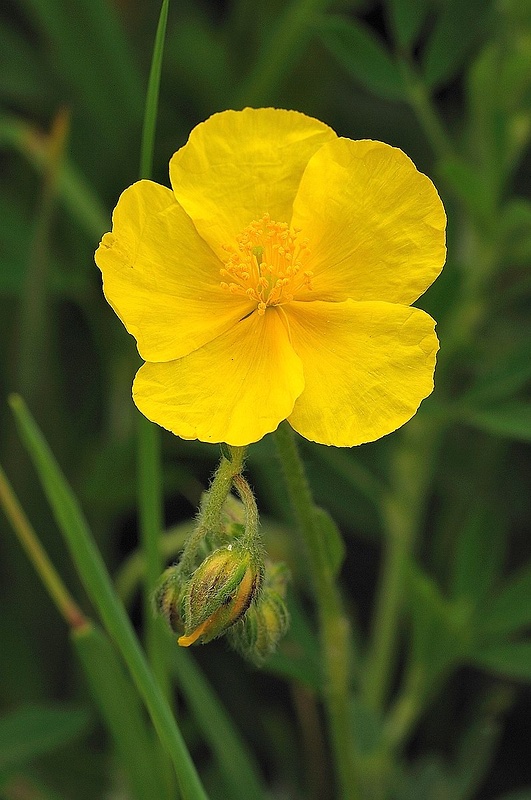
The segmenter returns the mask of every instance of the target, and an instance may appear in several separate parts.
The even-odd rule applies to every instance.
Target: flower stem
[[[218,529],[223,505],[231,489],[234,477],[240,473],[243,467],[245,448],[241,447],[231,447],[230,451],[231,459],[227,458],[223,455],[210,487],[203,500],[200,511],[198,524],[187,542],[179,564],[179,571],[185,575],[191,572],[198,546],[208,532]]]
[[[338,796],[343,800],[355,800],[359,797],[354,762],[354,748],[350,715],[349,679],[350,675],[350,633],[348,621],[344,613],[338,589],[320,528],[317,522],[316,509],[295,440],[294,433],[287,423],[282,423],[274,435],[292,508],[305,545],[318,613],[324,677],[324,696],[339,788]]]

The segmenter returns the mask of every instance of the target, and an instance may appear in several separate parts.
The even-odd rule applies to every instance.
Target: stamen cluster
[[[233,294],[247,295],[250,299],[256,302],[258,314],[264,315],[266,307],[289,302],[293,299],[294,295],[303,289],[312,290],[311,281],[313,273],[303,267],[310,254],[307,239],[299,240],[300,229],[292,229],[285,223],[279,223],[272,220],[267,212],[260,220],[251,222],[236,238],[238,247],[228,246],[224,247],[229,256],[219,275],[225,279],[221,283],[222,289]]]

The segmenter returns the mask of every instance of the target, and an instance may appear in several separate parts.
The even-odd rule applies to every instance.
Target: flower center
[[[223,246],[228,254],[228,260],[220,271],[222,289],[234,294],[245,295],[257,303],[257,310],[260,315],[264,315],[266,307],[289,302],[293,299],[294,295],[302,289],[311,290],[312,272],[303,268],[309,257],[309,251],[306,239],[299,239],[300,230],[291,228],[285,223],[278,223],[272,220],[267,213],[259,220],[251,222],[236,238],[237,246]]]

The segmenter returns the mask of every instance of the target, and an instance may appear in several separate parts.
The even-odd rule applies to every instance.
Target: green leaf
[[[325,46],[354,79],[371,92],[385,99],[392,100],[406,100],[406,89],[400,72],[381,40],[368,28],[358,21],[344,19],[337,16],[328,16],[318,23],[318,31]]]
[[[506,525],[491,503],[482,498],[476,502],[472,501],[468,513],[458,534],[454,559],[452,567],[452,596],[456,598],[468,598],[474,606],[480,607],[490,591],[492,585],[498,577],[503,565]]]
[[[489,771],[503,727],[502,720],[513,700],[513,691],[504,686],[496,685],[490,689],[482,699],[479,709],[475,709],[473,718],[459,738],[455,762],[452,772],[453,791],[450,796],[454,800],[470,800],[477,796],[477,790],[484,781]]]
[[[0,797],[4,800],[14,797],[12,793],[13,789],[19,782],[23,784],[25,794],[24,796],[33,800],[68,800],[63,793],[59,794],[56,790],[53,790],[46,785],[36,771],[30,767],[16,769],[14,774],[9,771],[5,773],[0,773]]]
[[[468,605],[459,600],[449,601],[442,594],[436,583],[415,565],[411,563],[409,573],[409,608],[412,624],[411,662],[422,671],[426,688],[433,686],[448,669],[453,664],[460,660],[468,647],[468,625],[471,611]]]
[[[471,654],[473,663],[497,675],[525,681],[531,681],[531,641],[524,641],[490,646],[479,650]]]
[[[352,725],[357,751],[362,758],[377,754],[382,748],[384,737],[384,725],[382,717],[373,709],[366,705],[359,696],[353,695],[351,702],[351,713]]]
[[[263,664],[262,670],[293,680],[301,682],[318,693],[322,692],[322,677],[319,653],[319,643],[295,597],[289,596],[290,627],[286,636],[282,639],[278,650]]]
[[[80,708],[26,706],[0,719],[0,770],[19,764],[52,751],[76,738],[86,731],[91,717],[86,709]]]
[[[125,121],[139,121],[142,105],[142,82],[116,9],[105,0],[92,0],[86,3],[77,3],[75,7],[75,21],[72,16],[72,9],[62,0],[22,0],[21,5],[34,25],[48,44],[48,51],[53,54],[52,63],[75,89],[85,108],[97,113],[100,121],[106,130],[120,131],[119,120],[123,131]],[[108,114],[115,119],[105,119]]]
[[[462,419],[469,424],[489,433],[511,439],[527,442],[531,441],[531,406],[522,402],[507,402],[494,408],[480,410],[464,409],[462,415]]]
[[[491,601],[482,611],[481,622],[481,633],[490,636],[507,636],[523,629],[531,626],[531,564],[520,571],[505,587],[496,598]]]
[[[438,798],[454,798],[452,783],[448,768],[439,755],[430,753],[419,758],[411,764],[407,766],[404,774],[400,776],[395,796],[397,800],[438,800]]]
[[[408,49],[415,41],[427,17],[430,7],[428,0],[390,0],[389,5],[390,19],[396,41],[401,48]]]
[[[44,94],[45,85],[49,85],[50,77],[43,74],[43,69],[39,61],[34,47],[27,36],[21,35],[16,29],[9,26],[4,18],[0,27],[0,53],[4,56],[1,60],[1,70],[2,78],[1,93],[2,99],[16,100],[18,104],[29,101],[34,105],[39,99],[39,93]]]
[[[464,63],[470,51],[479,39],[489,13],[491,3],[485,0],[469,0],[465,2],[461,0],[448,0],[441,13],[426,46],[423,59],[423,74],[428,85],[433,87],[445,83],[455,76]]]
[[[57,189],[58,197],[71,216],[95,243],[110,225],[106,211],[90,185],[69,159],[64,158],[57,177]],[[42,174],[46,173],[50,156],[47,141],[40,130],[28,124],[20,118],[10,115],[0,114],[0,145],[11,148],[19,152]],[[9,232],[10,237],[14,234]]]

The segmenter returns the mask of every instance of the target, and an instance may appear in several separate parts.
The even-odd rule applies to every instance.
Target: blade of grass
[[[141,178],[150,178],[152,173],[153,155],[159,94],[161,71],[168,12],[169,6],[169,0],[163,0],[155,40],[145,105],[139,174]]]
[[[4,472],[0,466],[0,501],[17,537],[59,611],[69,626],[72,640],[105,723],[113,738],[135,800],[150,800],[154,797],[165,798],[156,759],[155,741],[150,740],[141,710],[139,699],[110,642],[101,631],[85,617],[56,571],[19,502]]]
[[[173,762],[184,800],[206,800],[207,797],[183,739],[169,708],[149,668],[131,624],[115,593],[111,580],[78,503],[38,427],[21,398],[15,395],[10,400],[20,434],[36,469],[81,580],[91,600],[102,618],[105,628],[121,652],[139,692],[143,698],[159,737],[167,749]]]
[[[144,625],[147,652],[149,663],[165,697],[170,699],[171,689],[165,655],[165,633],[162,620],[153,615],[151,601],[151,595],[163,569],[163,563],[160,544],[163,528],[163,509],[161,453],[161,432],[157,426],[139,414],[137,418],[137,429],[138,499],[140,522],[140,537],[145,559],[146,569],[143,578],[144,591],[143,595]],[[169,4],[169,0],[163,0],[155,39],[145,105],[140,162],[140,178],[151,178],[154,146],[163,53]]]

